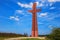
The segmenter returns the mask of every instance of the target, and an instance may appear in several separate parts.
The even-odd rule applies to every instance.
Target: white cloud
[[[10,16],[10,19],[14,19],[15,17],[14,16]]]
[[[31,1],[30,3],[31,7],[33,4]]]
[[[32,2],[28,4],[23,4],[19,2],[17,2],[18,5],[25,8],[32,8],[33,3]],[[35,2],[37,3],[37,7],[41,7],[44,6],[43,3]]]
[[[19,16],[10,16],[11,17],[9,19],[17,21],[21,20],[17,17]]]
[[[24,11],[20,10],[16,10],[17,13],[22,13]]]
[[[53,26],[51,25],[47,26],[51,29],[53,29]]]
[[[28,8],[32,8],[32,3],[33,5],[32,1],[30,4],[23,4],[19,2],[17,2],[18,5],[22,7]]]
[[[48,20],[54,20],[56,18],[60,17],[60,14],[56,15],[58,14],[52,14],[54,13],[50,14],[46,17]]]
[[[50,3],[50,6],[54,5],[52,4],[54,3]]]
[[[41,7],[44,6],[44,5],[45,4],[41,3],[37,6]]]
[[[55,7],[51,7],[50,9],[55,9]]]
[[[39,2],[36,2],[38,7],[39,3]]]
[[[44,17],[48,15],[47,11],[46,13],[42,13],[38,16],[40,17]]]
[[[42,3],[45,3],[46,0],[41,0]]]
[[[22,7],[24,7],[24,4],[21,4],[20,2],[16,3]]]
[[[55,2],[55,0],[48,0],[48,2]]]
[[[18,12],[18,14],[23,14],[23,10],[16,10],[15,12],[15,16]]]
[[[35,2],[37,3],[37,7],[41,7],[45,5],[43,3]]]
[[[38,22],[38,24],[42,24],[44,23]]]
[[[60,0],[48,0],[48,2],[60,2]]]

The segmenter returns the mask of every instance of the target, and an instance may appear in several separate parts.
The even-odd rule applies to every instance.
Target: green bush
[[[53,40],[60,40],[60,28],[54,28],[50,34],[48,35],[50,36],[46,36],[50,39]]]

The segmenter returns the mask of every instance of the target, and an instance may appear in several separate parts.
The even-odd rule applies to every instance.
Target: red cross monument
[[[32,10],[30,10],[28,11],[32,13],[32,32],[31,36],[34,37],[38,37],[38,29],[37,18],[37,14],[36,13],[40,11],[40,9],[36,9],[37,4],[35,3],[33,3]]]

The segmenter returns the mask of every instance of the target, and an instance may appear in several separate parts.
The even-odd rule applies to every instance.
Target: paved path
[[[18,37],[14,38],[9,38],[4,40],[19,40],[29,38],[36,38],[41,39],[45,39],[45,37]]]

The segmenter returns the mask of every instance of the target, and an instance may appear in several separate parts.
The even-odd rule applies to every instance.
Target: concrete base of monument
[[[19,40],[24,39],[28,39],[32,38],[36,39],[34,38],[41,39],[45,39],[47,37],[18,37],[14,38],[9,38],[4,40],[17,40],[21,39]]]

